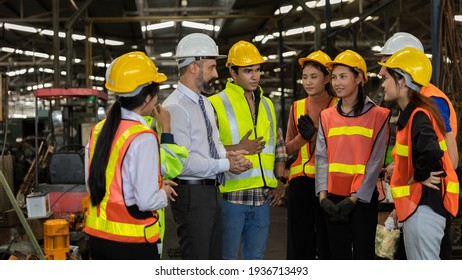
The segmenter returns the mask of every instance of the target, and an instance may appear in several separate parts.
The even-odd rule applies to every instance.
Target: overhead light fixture
[[[153,24],[152,24],[145,26],[144,26],[140,29],[144,32],[152,30],[157,30],[172,27],[176,24],[175,23],[174,21],[166,21],[168,22],[164,22]]]
[[[202,30],[206,30],[218,32],[220,30],[220,26],[213,25],[209,24],[200,23],[188,21],[182,21],[182,26],[185,27],[193,28]]]
[[[381,47],[377,45],[378,46],[373,46],[371,49],[372,51],[377,52],[381,52],[382,48],[383,47]]]
[[[31,33],[37,33],[41,35],[52,36],[54,36],[54,32],[53,30],[45,29],[38,29],[33,27],[27,26],[8,23],[3,23],[3,28],[13,30]],[[115,40],[96,38],[89,38],[90,42],[94,43],[98,42],[102,44],[110,45],[115,46],[124,45],[124,42]],[[71,35],[73,40],[82,40],[86,39],[86,36],[77,34],[73,34]],[[66,37],[66,33],[61,31],[57,34],[60,38],[64,38]]]
[[[277,9],[274,13],[274,15],[285,14],[291,11],[293,7],[293,5],[288,5],[286,6],[282,6]]]
[[[160,57],[165,57],[163,58],[168,57],[172,57],[173,56],[173,52],[165,52],[167,53],[162,53],[161,52]]]
[[[4,23],[4,28],[7,29],[13,30],[26,32],[33,33],[37,33],[38,31],[36,28],[27,26],[20,25],[7,23]]]

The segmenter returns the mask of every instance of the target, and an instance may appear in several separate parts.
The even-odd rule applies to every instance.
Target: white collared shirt
[[[230,170],[229,162],[226,156],[226,151],[219,137],[218,129],[216,124],[212,105],[206,97],[202,96],[208,117],[211,123],[213,132],[213,140],[217,149],[220,159],[215,159],[211,157],[207,138],[207,131],[203,114],[199,105],[199,95],[194,92],[179,82],[176,90],[172,92],[163,103],[164,107],[169,110],[171,119],[171,132],[174,136],[176,143],[181,146],[185,146],[189,151],[189,155],[179,178],[184,179],[210,178],[215,180],[216,174]]]

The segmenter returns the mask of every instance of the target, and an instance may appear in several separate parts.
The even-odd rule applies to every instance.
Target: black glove
[[[333,203],[330,199],[326,198],[324,198],[320,201],[320,205],[329,216],[330,217],[338,215],[339,209],[337,205]]]
[[[297,126],[300,133],[305,140],[310,140],[313,136],[316,131],[316,129],[313,121],[309,115],[307,114],[300,116],[300,118],[298,120],[298,124]]]
[[[355,206],[355,204],[351,199],[347,197],[336,205],[337,206],[339,210],[337,214],[330,219],[331,222],[335,222],[346,223],[349,221],[350,212],[351,213]]]

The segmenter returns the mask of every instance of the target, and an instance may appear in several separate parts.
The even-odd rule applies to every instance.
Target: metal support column
[[[441,57],[439,47],[440,36],[439,32],[440,22],[440,12],[441,0],[431,0],[431,32],[432,44],[431,42],[432,50],[432,84],[438,87],[440,86],[441,62]]]
[[[283,31],[282,21],[280,20],[278,21],[279,41],[279,66],[281,70],[280,69],[281,93],[280,104],[281,108],[280,115],[280,119],[282,120],[280,125],[284,135],[287,128],[286,116],[285,109],[285,89],[284,82],[285,78],[284,73],[284,60],[283,56],[284,48],[284,37],[282,33]]]

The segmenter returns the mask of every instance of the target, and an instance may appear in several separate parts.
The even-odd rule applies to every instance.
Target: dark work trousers
[[[288,217],[287,240],[287,259],[292,260],[303,260],[326,259],[330,259],[330,252],[328,243],[327,232],[324,215],[324,212],[320,206],[318,197],[315,194],[315,179],[304,176],[300,176],[292,179],[287,190],[287,211]]]
[[[157,247],[157,243],[125,243],[113,241],[92,236],[89,236],[88,244],[89,250],[90,259],[97,260],[159,260],[160,258]]]
[[[218,186],[202,185],[179,185],[174,188],[178,196],[175,201],[171,203],[172,212],[176,225],[183,259],[203,260],[222,259],[222,221],[221,196]]]
[[[327,228],[332,259],[337,260],[349,260],[353,259],[358,260],[371,260],[375,259],[375,244],[376,228],[378,221],[378,192],[375,190],[370,203],[365,203],[358,200],[353,210],[350,214],[349,222],[345,223],[336,222],[332,222],[326,219]],[[336,204],[345,198],[344,196],[330,195],[327,197]]]

